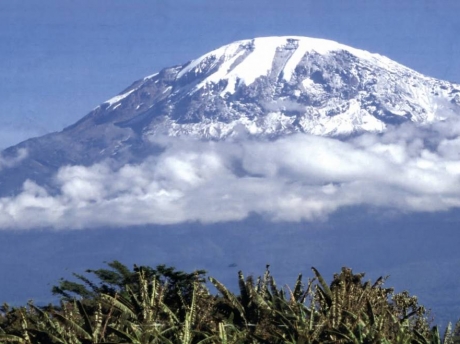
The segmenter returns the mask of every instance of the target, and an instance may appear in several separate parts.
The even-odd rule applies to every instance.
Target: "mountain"
[[[218,49],[185,64],[166,69],[137,81],[65,130],[25,141],[0,153],[0,197],[0,207],[1,275],[6,282],[0,289],[3,300],[21,305],[31,298],[43,304],[49,303],[49,288],[63,275],[67,278],[111,260],[155,266],[162,263],[189,271],[200,267],[237,290],[237,271],[241,269],[247,275],[261,273],[268,263],[281,285],[294,282],[299,272],[309,275],[312,264],[326,277],[346,266],[368,273],[371,279],[391,273],[390,284],[401,290],[406,288],[445,321],[458,319],[460,308],[451,302],[460,299],[460,289],[455,271],[460,265],[458,238],[460,195],[459,177],[460,129],[454,121],[444,121],[441,130],[390,130],[391,126],[414,123],[422,127],[460,115],[460,85],[426,77],[387,58],[330,41],[299,37],[270,37],[236,42]],[[203,140],[225,141],[211,144],[189,140],[168,140],[172,148],[156,143],[161,135],[194,137]],[[85,169],[80,166],[64,170],[65,183],[54,175],[63,165],[91,165],[108,159],[108,163]],[[18,193],[27,178],[35,181],[49,192],[29,182],[24,192]],[[308,135],[291,135],[296,132],[336,137],[339,141]],[[387,130],[388,134],[357,136],[363,132],[381,133]],[[116,169],[132,161],[140,165]]]
[[[382,132],[389,126],[411,121],[421,125],[460,114],[460,85],[424,76],[385,57],[349,47],[332,41],[302,37],[265,37],[240,41],[222,47],[185,64],[171,67],[137,81],[118,95],[100,105],[76,123],[59,132],[28,140],[2,151],[2,160],[15,161],[16,157],[27,153],[27,157],[17,162],[15,166],[0,170],[0,195],[10,195],[17,192],[27,178],[46,185],[51,177],[62,165],[89,165],[111,157],[116,165],[141,161],[159,149],[151,141],[157,135],[186,136],[217,140],[249,135],[254,137],[273,138],[297,132],[340,137],[366,132]]]

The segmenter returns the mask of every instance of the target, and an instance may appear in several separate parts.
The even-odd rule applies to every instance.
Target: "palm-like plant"
[[[206,338],[206,333],[198,330],[199,326],[197,319],[197,309],[198,299],[205,299],[207,292],[199,282],[198,276],[192,287],[190,298],[190,303],[185,296],[177,292],[176,298],[180,301],[168,304],[166,298],[168,285],[161,283],[156,276],[147,277],[146,271],[141,268],[136,271],[138,279],[134,289],[129,286],[124,288],[125,293],[112,295],[106,294],[100,294],[107,307],[114,309],[111,322],[107,329],[109,333],[129,343],[173,343],[177,342],[190,344],[196,336]],[[175,308],[178,302],[181,302],[180,308]],[[201,314],[201,318],[206,314]]]
[[[218,291],[219,295],[211,295],[205,285],[203,271],[187,274],[161,265],[155,269],[135,266],[131,271],[118,262],[110,264],[111,269],[89,270],[91,274],[99,278],[99,282],[82,275],[76,275],[79,282],[62,281],[53,291],[63,296],[60,306],[37,307],[31,302],[25,307],[11,308],[6,305],[0,310],[0,343],[53,343],[68,344],[111,343],[167,343],[196,344],[219,343],[292,343],[317,344],[321,343],[444,344],[459,344],[460,322],[453,328],[449,325],[442,338],[436,327],[429,329],[425,309],[418,305],[417,299],[406,292],[395,294],[392,289],[382,287],[387,278],[380,278],[374,283],[363,281],[364,274],[354,274],[351,269],[345,268],[328,284],[316,268],[312,268],[314,276],[304,284],[300,274],[292,289],[278,287],[268,267],[263,275],[255,280],[250,276],[245,278],[242,272],[238,273],[239,294],[234,294],[213,277],[208,278]]]

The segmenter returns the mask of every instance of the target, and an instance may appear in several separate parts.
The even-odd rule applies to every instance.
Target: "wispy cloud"
[[[193,221],[207,223],[240,220],[255,212],[273,221],[314,221],[323,219],[341,207],[365,205],[396,209],[403,212],[443,211],[460,205],[460,125],[455,122],[437,123],[429,128],[418,128],[410,124],[394,128],[383,134],[364,134],[345,141],[335,139],[299,134],[272,141],[259,141],[248,139],[219,142],[206,142],[181,138],[160,138],[155,142],[164,146],[164,152],[149,158],[139,165],[127,165],[117,170],[110,169],[110,163],[101,163],[89,167],[69,166],[60,169],[54,181],[60,192],[51,196],[40,186],[27,180],[20,195],[0,199],[0,228],[16,228],[20,229],[50,227],[59,229],[148,224],[171,224]]]
[[[14,156],[4,156],[1,152],[0,155],[0,170],[7,168],[13,167],[19,163],[21,161],[26,158],[28,154],[26,149],[22,148],[23,149],[18,149],[17,154]]]

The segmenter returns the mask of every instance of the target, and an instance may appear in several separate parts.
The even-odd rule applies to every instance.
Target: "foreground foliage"
[[[133,271],[117,261],[108,264],[110,269],[88,270],[89,276],[75,274],[77,281],[61,280],[60,285],[53,287],[53,293],[61,297],[61,304],[38,307],[30,301],[25,307],[12,308],[5,304],[0,311],[0,343],[60,343],[64,344],[91,343],[224,343],[392,343],[447,344],[460,343],[460,322],[453,328],[450,324],[441,337],[437,327],[430,328],[426,309],[418,304],[417,299],[406,292],[394,293],[393,289],[383,287],[386,278],[382,277],[373,282],[363,280],[364,274],[354,274],[351,269],[345,268],[328,284],[316,269],[312,267],[313,277],[304,283],[300,274],[292,288],[279,288],[267,267],[264,275],[256,279],[238,274],[239,295],[234,294],[218,281],[210,276],[209,281],[219,292],[215,296],[206,287],[205,272],[201,270],[189,274],[161,265],[156,268],[134,266]]]

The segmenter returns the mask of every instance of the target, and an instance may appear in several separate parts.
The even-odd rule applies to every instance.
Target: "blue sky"
[[[236,40],[271,35],[298,35],[324,38],[385,55],[424,74],[460,83],[460,36],[460,2],[456,0],[444,0],[440,2],[418,0],[408,1],[345,1],[323,0],[319,1],[299,0],[270,1],[264,0],[186,0],[124,1],[116,0],[80,1],[58,0],[30,1],[0,1],[0,95],[0,147],[5,147],[29,137],[61,129],[82,117],[97,105],[116,94],[136,80],[166,67],[195,58],[208,51]]]

